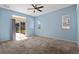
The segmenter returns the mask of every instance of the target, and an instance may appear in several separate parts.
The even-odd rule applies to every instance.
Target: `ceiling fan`
[[[31,6],[34,8],[28,8],[28,10],[33,10],[33,14],[34,12],[35,14],[36,10],[42,12],[41,8],[45,7],[43,6],[39,6],[42,4],[32,4]]]

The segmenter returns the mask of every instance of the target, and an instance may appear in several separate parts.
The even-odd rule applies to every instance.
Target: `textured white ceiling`
[[[63,8],[73,5],[74,4],[40,4],[44,6],[44,8],[42,8],[43,12],[36,11],[36,13],[33,13],[33,10],[27,10],[28,8],[32,8],[31,4],[7,4],[3,5],[5,4],[0,4],[0,7],[12,10],[16,11],[29,15],[34,16],[38,16],[49,12],[57,10]]]

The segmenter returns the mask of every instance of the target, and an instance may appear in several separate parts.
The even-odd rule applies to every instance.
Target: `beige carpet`
[[[74,53],[79,53],[79,49],[77,48],[75,43],[63,41],[60,40],[47,38],[36,36],[37,37],[33,37],[29,39],[25,40],[15,41],[17,40],[11,41],[1,42],[0,45],[0,53],[3,54],[61,54],[59,53],[63,54],[67,53],[65,54],[69,53],[67,54]]]

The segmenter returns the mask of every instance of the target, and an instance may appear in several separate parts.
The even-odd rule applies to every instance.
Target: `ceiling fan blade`
[[[39,6],[41,7],[37,7],[39,8],[43,8],[45,6]]]
[[[36,9],[41,12],[43,11],[38,9]]]
[[[35,8],[34,4],[31,5]]]
[[[42,10],[38,10],[41,12],[42,12]]]
[[[29,8],[26,10],[31,10],[35,8]]]

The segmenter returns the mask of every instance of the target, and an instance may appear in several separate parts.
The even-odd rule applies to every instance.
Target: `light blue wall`
[[[37,35],[51,37],[51,38],[55,37],[60,39],[64,39],[73,41],[77,41],[77,18],[76,9],[76,5],[73,6],[61,9],[56,11],[41,15],[41,16],[36,17],[29,16],[21,13],[8,10],[1,8],[0,9],[0,40],[9,40],[10,38],[10,23],[11,15],[16,15],[23,16],[27,18],[26,23],[27,21],[27,26],[26,24],[27,28],[27,32],[29,37],[30,36],[34,35],[34,21],[35,23],[35,34]],[[71,26],[70,24],[71,28],[71,29],[66,31],[62,30],[61,26],[62,18],[63,15],[70,15],[70,20],[71,18],[70,22],[71,20]],[[41,24],[41,29],[38,29],[37,19],[38,20],[40,20]],[[35,17],[35,21],[34,20]]]
[[[53,38],[54,37],[61,39],[75,41],[77,41],[77,18],[76,9],[76,5],[72,5],[74,6],[67,7],[56,11],[44,14],[39,16],[35,18],[35,35],[37,35],[49,37]],[[68,30],[63,30],[62,27],[62,16],[64,15],[70,15],[70,27],[72,27]],[[39,20],[41,24],[41,29],[38,29],[38,26],[37,21]]]
[[[26,26],[27,26],[26,28],[28,32],[27,32],[28,36],[33,36],[34,35],[34,17],[30,17],[30,16],[27,17],[27,25]],[[27,28],[28,27],[28,28]]]
[[[35,24],[33,24],[34,17],[30,16],[17,12],[5,9],[1,8],[0,9],[0,40],[4,40],[2,41],[6,40],[10,40],[10,22],[12,18],[11,19],[12,15],[14,15],[23,16],[27,18],[26,20],[27,24],[27,29],[28,33],[27,31],[28,35],[28,36],[32,36],[33,32],[32,31],[33,27],[31,26]]]
[[[1,9],[0,11],[0,21],[1,19]],[[0,23],[1,24],[1,21]],[[0,25],[0,26],[1,26],[2,25]]]
[[[77,6],[77,39],[78,41],[77,40],[78,46],[79,48],[79,3]]]

